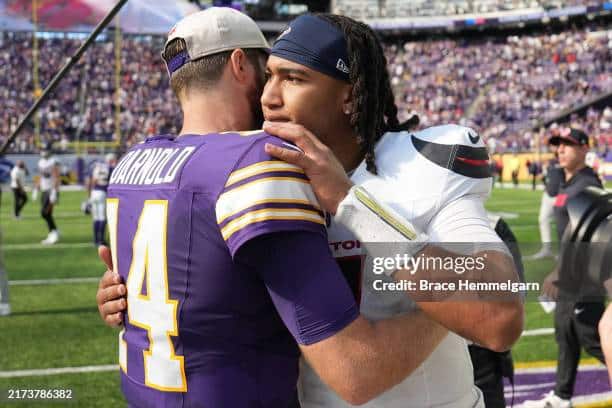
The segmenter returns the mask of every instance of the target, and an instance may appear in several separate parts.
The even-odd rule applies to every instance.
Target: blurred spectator
[[[503,158],[503,154],[504,153],[500,154],[496,161],[496,165],[498,177],[498,180],[500,187],[503,187],[503,173],[504,165]]]
[[[535,147],[535,136],[528,131],[536,120],[542,120],[612,89],[612,31],[594,26],[584,30],[570,30],[557,34],[485,37],[476,39],[450,39],[393,43],[387,44],[386,51],[401,118],[405,118],[413,112],[419,113],[422,127],[451,122],[474,127],[498,151],[511,150],[524,151]],[[602,149],[610,144],[612,113],[608,107],[604,111],[591,109],[581,118],[575,118],[575,125],[584,129],[597,140]]]
[[[551,222],[554,216],[554,205],[557,195],[565,176],[563,168],[560,167],[557,153],[558,145],[553,144],[549,144],[549,149],[553,154],[553,158],[548,161],[547,165],[543,169],[545,189],[542,196],[538,219],[539,223],[540,238],[542,245],[541,249],[535,254],[528,258],[534,260],[553,256],[552,245]]]
[[[534,121],[544,119],[612,89],[612,32],[593,23],[585,29],[570,29],[559,34],[536,34],[415,41],[389,41],[385,48],[398,105],[400,120],[406,120],[416,112],[421,118],[421,128],[444,123],[456,123],[474,127],[495,152],[528,150],[536,146],[534,135],[529,131]],[[128,147],[150,134],[176,132],[181,126],[178,105],[168,85],[167,74],[159,54],[164,38],[155,36],[125,36],[122,41],[120,88],[116,93],[114,43],[107,39],[96,42],[39,112],[42,140],[36,142],[31,127],[23,132],[12,148],[14,152],[37,152],[37,146],[49,141],[62,151],[70,148],[70,141],[112,141],[117,140],[116,115],[124,147]],[[0,32],[0,138],[10,134],[33,101],[32,56],[32,33]],[[40,80],[43,88],[83,40],[59,33],[53,38],[40,38]],[[591,109],[582,117],[573,118],[573,123],[591,135],[599,152],[604,153],[612,142],[612,111],[609,107],[603,110]]]
[[[518,178],[521,166],[520,159],[517,154],[515,152],[510,160],[510,166],[512,182],[514,187],[518,187]]]
[[[333,4],[333,12],[346,15],[358,19],[377,17],[381,16],[395,18],[435,16],[440,16],[487,13],[521,9],[530,9],[531,13],[537,10],[546,10],[576,6],[589,6],[602,4],[604,0],[472,0],[468,1],[462,0],[430,1],[426,0],[387,0],[383,1],[371,0],[335,0]]]
[[[96,41],[37,114],[40,119],[41,140],[36,143],[32,127],[23,132],[12,150],[18,152],[32,152],[38,150],[36,146],[51,142],[58,151],[65,151],[72,140],[110,142],[116,140],[115,127],[116,101],[120,105],[119,119],[122,138],[125,144],[129,146],[151,134],[173,132],[180,128],[180,110],[167,83],[167,75],[159,53],[164,41],[162,37],[147,36],[143,37],[126,36],[122,42],[120,90],[115,93],[115,58],[114,43],[106,41]],[[4,108],[0,113],[0,141],[15,128],[19,119],[34,101],[32,73],[32,33],[0,32],[0,103]],[[40,56],[39,73],[43,89],[82,41],[66,38],[39,39]]]
[[[23,160],[18,160],[12,169],[10,174],[11,182],[10,186],[13,192],[14,200],[14,209],[13,213],[15,219],[20,219],[20,215],[21,211],[27,202],[28,201],[27,194],[25,190],[25,179],[28,174],[28,170]]]
[[[534,160],[528,160],[526,164],[528,172],[531,177],[532,181],[532,191],[535,191],[536,187],[536,181],[537,177],[541,172],[541,168],[540,163]]]
[[[2,203],[2,185],[10,180],[10,176],[12,169],[14,165],[11,161],[7,159],[0,155],[0,207]]]

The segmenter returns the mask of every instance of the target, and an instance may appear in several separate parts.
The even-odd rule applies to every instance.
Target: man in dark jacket
[[[588,301],[584,299],[577,299],[558,301],[555,310],[555,336],[559,350],[557,365],[556,387],[542,400],[525,402],[524,408],[536,408],[540,407],[563,408],[570,407],[582,346],[590,354],[605,364],[598,331],[598,323],[604,311],[605,298],[597,299],[589,297]],[[583,131],[571,128],[550,139],[551,143],[558,144],[559,165],[563,168],[565,179],[561,184],[554,205],[554,214],[557,226],[558,237],[561,242],[569,222],[567,202],[589,186],[602,187],[601,182],[592,168],[586,165],[585,158],[589,148],[588,137]],[[552,273],[548,275],[544,282],[543,289],[544,294],[555,301],[558,296],[558,286],[565,286],[559,277],[560,266],[558,265]],[[571,245],[562,243],[561,250],[572,250]],[[571,271],[574,275],[580,271]],[[563,260],[563,252],[559,256]]]

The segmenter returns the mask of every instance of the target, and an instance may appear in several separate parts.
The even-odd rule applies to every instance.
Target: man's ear
[[[248,80],[249,61],[245,53],[242,49],[235,49],[230,56],[229,65],[231,73],[235,80],[240,83],[243,83]]]
[[[343,90],[342,93],[342,112],[346,115],[350,115],[353,113],[354,107],[352,95],[353,88],[352,85],[346,85]]]

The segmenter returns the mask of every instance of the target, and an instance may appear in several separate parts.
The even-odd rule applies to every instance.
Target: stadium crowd
[[[164,43],[162,37],[127,37],[122,40],[120,87],[119,93],[115,93],[115,50],[113,41],[100,41],[92,46],[39,112],[41,138],[62,150],[71,141],[115,141],[115,115],[116,99],[121,103],[120,122],[122,139],[131,144],[147,135],[165,131],[176,131],[179,119],[179,108],[167,83],[167,76],[158,53]],[[0,33],[0,104],[5,107],[0,113],[0,135],[5,136],[17,125],[18,120],[34,101],[32,59],[32,37],[30,33]],[[42,89],[48,84],[54,75],[81,43],[82,39],[51,38],[39,40],[39,76]],[[29,129],[19,139],[12,151],[25,152],[36,150],[33,129]],[[175,124],[166,128],[165,123]]]
[[[500,36],[482,39],[463,38],[387,43],[386,52],[390,64],[392,78],[402,117],[407,118],[412,112],[420,115],[422,127],[452,122],[472,126],[487,138],[497,139],[497,149],[523,150],[534,147],[534,136],[529,130],[533,121],[542,119],[612,90],[612,32],[594,26],[589,29],[573,30],[551,35]],[[175,132],[180,126],[179,109],[167,82],[167,76],[159,54],[163,38],[150,36],[125,36],[122,41],[120,91],[115,93],[115,49],[111,38],[96,42],[39,113],[42,141],[52,141],[59,150],[66,150],[70,141],[112,141],[116,139],[116,100],[120,103],[121,138],[128,146],[148,135],[163,132]],[[7,136],[34,100],[32,72],[32,33],[0,32],[0,104],[5,108],[0,111],[0,139]],[[66,38],[39,38],[40,58],[40,81],[43,88],[82,40]],[[582,118],[575,118],[603,149],[612,143],[612,111],[590,110]],[[36,151],[33,129],[28,129],[11,150],[17,152]]]
[[[406,116],[412,111],[419,114],[423,125],[427,126],[451,122],[472,126],[485,136],[501,139],[506,147],[520,150],[532,148],[535,139],[529,130],[533,122],[545,119],[565,109],[585,102],[612,89],[612,32],[567,31],[559,34],[498,37],[480,40],[446,40],[389,44],[386,50],[392,69],[392,78],[401,111]],[[612,144],[610,128],[611,112],[607,111],[589,110],[584,118],[574,118],[601,144]]]
[[[523,9],[536,10],[547,10],[578,6],[595,6],[603,4],[604,0],[451,0],[443,1],[413,0],[409,1],[401,0],[335,0],[333,7],[333,12],[348,15],[356,19],[382,17],[395,18],[441,16],[489,13]]]

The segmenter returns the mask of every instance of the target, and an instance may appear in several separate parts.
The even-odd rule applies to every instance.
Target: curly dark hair
[[[313,14],[339,28],[344,34],[347,44],[347,52],[349,61],[350,81],[353,86],[352,97],[353,106],[350,118],[350,124],[358,137],[358,141],[365,159],[368,171],[377,175],[374,150],[376,144],[386,131],[394,131],[409,130],[418,124],[419,120],[416,115],[401,124],[397,117],[398,111],[395,101],[387,67],[387,61],[381,44],[375,32],[367,25],[345,16],[325,13]]]

